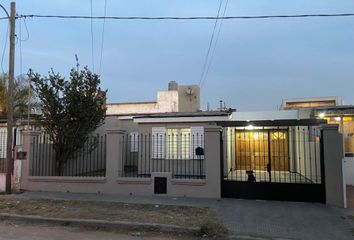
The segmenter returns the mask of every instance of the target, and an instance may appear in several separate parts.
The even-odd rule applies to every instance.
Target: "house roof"
[[[342,105],[338,106],[316,107],[314,109],[315,113],[319,113],[324,112],[327,114],[340,115],[354,115],[354,105]]]
[[[200,111],[202,112],[193,112],[185,113],[187,112],[160,113],[148,114],[137,116],[133,116],[132,119],[137,123],[164,123],[171,122],[169,123],[175,122],[173,123],[198,122],[208,122],[223,121],[229,119],[230,117],[231,112],[226,112],[214,111],[204,112]]]
[[[221,116],[228,116],[232,113],[230,112],[222,111],[202,111],[198,112],[180,112],[160,113],[146,114],[134,116],[134,118],[159,118],[186,117],[202,117]]]

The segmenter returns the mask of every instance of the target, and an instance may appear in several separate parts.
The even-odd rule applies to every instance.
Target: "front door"
[[[269,171],[289,171],[288,148],[288,134],[286,130],[254,130],[252,131],[236,131],[235,149],[236,149],[236,159],[235,165],[237,170]]]

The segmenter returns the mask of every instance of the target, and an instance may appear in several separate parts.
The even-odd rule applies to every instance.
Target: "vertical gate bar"
[[[304,150],[305,148],[304,155],[305,153],[304,158],[304,168],[305,174],[304,172],[305,176],[305,183],[307,180],[307,158],[306,143],[306,129],[304,126],[304,144],[303,142],[304,146]]]
[[[151,145],[152,147],[152,136],[149,132],[148,139],[148,152],[149,168],[149,174],[151,177],[151,164],[152,158],[151,153],[152,149]]]
[[[145,148],[144,138],[144,134],[142,133],[140,133],[140,139],[138,143],[138,146],[140,146],[140,159],[138,156],[138,166],[140,162],[141,168],[139,171],[141,175],[141,177],[145,178],[146,177],[145,172],[146,172],[146,168],[147,164],[145,156],[145,151],[144,146]],[[139,133],[138,134],[139,136]]]
[[[269,177],[269,182],[272,182],[272,172],[271,174],[272,169],[271,158],[272,157],[271,150],[271,133],[269,129],[268,129],[267,133],[268,131],[268,159],[269,169],[268,173]]]
[[[309,179],[310,179],[310,183],[312,183],[312,152],[311,139],[315,139],[314,136],[310,135],[312,134],[310,126],[309,127],[309,156],[310,170],[309,168],[310,172]]]
[[[317,148],[318,132],[317,134],[318,128],[316,128],[318,127],[314,128],[314,145],[315,149],[314,147],[315,152],[314,154],[315,160],[314,158],[315,164],[315,182],[317,185],[318,181],[318,177],[317,162],[318,160],[317,156],[318,152],[317,154]]]
[[[286,146],[285,144],[288,138],[287,133],[288,132],[284,129],[282,134],[283,136],[282,140],[283,154],[282,152],[283,156],[282,158],[283,162],[283,178],[284,178],[283,182],[287,182],[288,178],[287,180],[286,164],[286,157],[288,154],[287,155],[285,150],[286,150],[285,146]]]
[[[44,134],[43,137],[43,143],[44,141],[43,150],[44,160],[42,164],[41,169],[42,176],[45,176],[46,175],[46,171],[44,170],[46,170],[47,152],[47,143],[46,134]]]
[[[91,167],[90,172],[90,176],[93,176],[94,174],[94,164],[95,158],[94,151],[93,147],[94,149],[94,143],[95,145],[94,140],[95,142],[93,135],[91,138],[90,136],[91,142],[91,143],[89,151],[91,162],[90,169]]]
[[[321,134],[320,143],[320,150],[321,170],[321,182],[323,193],[323,203],[326,203],[325,184],[326,186],[325,175],[325,171],[324,154],[323,130],[322,128],[321,131],[320,136]]]
[[[97,176],[102,177],[103,177],[104,171],[102,169],[102,164],[103,160],[102,156],[103,148],[102,150],[103,135],[100,135],[99,137],[98,148],[99,146],[98,150],[98,154],[97,167]]]
[[[223,148],[224,150],[223,143],[223,139],[225,139],[225,137],[223,133],[223,132],[219,135],[220,151],[220,172],[221,182],[220,180],[221,184],[221,196],[223,193],[223,187],[225,179],[224,178],[224,155],[223,155],[224,153]]]
[[[294,155],[293,158],[290,157],[290,154],[294,154],[292,153],[296,150],[294,150],[294,145],[291,145],[291,142],[293,142],[294,135],[293,132],[293,128],[294,127],[290,126],[287,128],[289,129],[288,140],[288,170],[290,178],[289,179],[289,183],[292,183],[292,173],[294,169],[292,171],[291,166],[295,167],[294,164]],[[290,139],[290,135],[291,137],[293,139]],[[292,159],[292,163],[291,160],[291,158]]]
[[[233,136],[231,133],[231,144],[232,144],[234,140],[234,144],[233,145],[235,149],[234,148],[235,163],[235,167],[234,171],[235,173],[235,177],[233,173],[231,173],[231,180],[237,180],[238,176],[238,170],[240,167],[237,162],[238,157],[238,153],[237,148],[238,148],[237,139],[237,132],[235,127],[233,133]],[[241,156],[240,159],[241,161]]]
[[[120,147],[121,153],[121,160],[122,158],[121,165],[121,171],[120,175],[123,177],[127,177],[125,166],[126,159],[125,150],[125,140],[126,142],[125,138],[124,133],[121,138],[118,140],[121,141]]]
[[[262,165],[264,169],[263,170],[263,175],[262,173],[263,179],[263,181],[266,181],[267,179],[267,171],[266,158],[265,160],[266,156],[266,151],[265,144],[266,146],[265,142],[266,144],[265,137],[265,129],[263,125],[262,130],[262,143],[263,149],[261,150],[262,152],[262,163],[263,163]]]
[[[278,169],[280,169],[281,170],[280,165],[280,159],[281,153],[280,149],[281,151],[280,143],[281,145],[280,136],[280,129],[278,125],[277,130],[277,138],[276,143],[278,150],[277,163],[273,164],[276,165],[278,165]],[[281,176],[280,175],[281,171],[279,171],[278,172],[278,182],[281,182],[281,178],[280,180]]]

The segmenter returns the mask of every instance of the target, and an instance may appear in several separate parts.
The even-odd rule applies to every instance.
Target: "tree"
[[[58,176],[62,175],[65,164],[85,143],[89,139],[89,135],[98,127],[104,123],[106,108],[105,106],[107,90],[102,91],[100,87],[100,79],[98,75],[93,73],[86,66],[82,71],[71,69],[69,80],[67,80],[58,73],[50,72],[48,77],[42,77],[39,73],[30,74],[33,89],[41,104],[40,108],[42,113],[41,122],[42,126],[49,136],[53,144],[53,148],[55,152],[56,172]]]
[[[29,94],[29,88],[28,79],[27,79],[23,76],[17,76],[14,82],[14,118],[20,118],[26,115],[27,115],[28,111]],[[3,73],[0,77],[0,118],[6,118],[7,112],[7,89],[8,75]],[[31,102],[33,103],[33,98]]]

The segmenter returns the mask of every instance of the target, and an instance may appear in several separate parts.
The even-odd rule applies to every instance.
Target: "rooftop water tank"
[[[178,89],[178,83],[175,81],[170,81],[168,84],[168,90],[171,91],[177,91]]]

